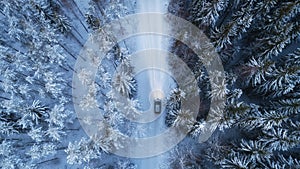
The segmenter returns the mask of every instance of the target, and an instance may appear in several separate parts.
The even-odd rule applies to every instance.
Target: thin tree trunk
[[[12,100],[8,98],[3,96],[0,96],[0,98],[4,99],[5,100]]]
[[[61,47],[71,56],[76,60],[77,59],[66,47],[59,42],[58,42]]]
[[[107,20],[107,17],[102,7],[100,6],[99,5],[97,2],[99,1],[95,0],[94,1],[101,14],[101,16],[105,19],[103,20]],[[100,4],[100,5],[101,5],[102,4]]]
[[[47,160],[37,163],[38,165],[52,161],[60,159],[58,158],[54,158],[52,159]]]
[[[82,15],[83,18],[81,18],[79,17],[72,7],[72,3],[71,5],[68,0],[62,0],[62,2],[58,2],[61,4],[62,7],[64,5],[61,3],[65,3],[68,7],[69,5],[69,7],[71,11],[77,19],[78,20],[79,20],[81,24],[87,33],[88,33],[88,30],[84,23],[83,24],[82,19],[84,19],[84,15],[83,17]],[[81,12],[77,5],[76,6],[75,2],[72,1],[74,0],[70,1],[73,2],[73,7],[74,5],[76,9],[77,8],[78,11]]]

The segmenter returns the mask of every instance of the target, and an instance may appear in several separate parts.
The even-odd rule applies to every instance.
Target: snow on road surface
[[[149,137],[161,134],[166,129],[165,120],[164,104],[162,104],[162,110],[161,114],[155,114],[153,109],[154,99],[159,98],[164,102],[166,96],[167,96],[171,89],[175,87],[175,83],[169,74],[162,70],[167,70],[168,68],[166,52],[162,51],[168,51],[169,42],[161,35],[146,34],[148,35],[141,35],[137,37],[137,54],[132,60],[134,67],[138,71],[135,77],[138,85],[137,92],[137,98],[142,106],[141,109],[145,117],[157,116],[157,118],[153,121],[138,125],[142,126],[146,129],[144,137]],[[167,12],[168,0],[139,0],[137,3],[136,13],[146,13],[150,12],[165,13]],[[167,158],[167,152],[157,156],[147,158],[135,159],[135,161],[140,169],[156,169],[161,168]],[[163,20],[159,20],[154,24],[150,25],[148,20],[143,20],[137,25],[139,30],[147,30],[148,27],[153,27],[157,30],[163,29]],[[149,151],[146,149],[150,149],[153,147],[144,147],[144,151]],[[153,143],[154,146],[163,143]]]

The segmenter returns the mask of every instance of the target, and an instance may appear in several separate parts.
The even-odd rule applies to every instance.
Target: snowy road
[[[166,128],[165,122],[164,99],[167,96],[171,89],[175,87],[175,83],[170,74],[167,73],[168,66],[166,52],[160,51],[162,50],[167,51],[169,44],[165,42],[165,38],[158,35],[151,35],[142,35],[137,38],[137,52],[132,60],[136,75],[135,76],[138,85],[137,92],[137,96],[143,112],[144,121],[138,125],[138,129],[146,128],[145,135],[142,137],[149,137],[161,134]],[[150,0],[139,0],[137,3],[137,13],[143,13],[152,12],[165,13],[167,12],[168,0],[164,1],[158,0],[148,1]],[[138,168],[145,169],[156,169],[161,167],[167,158],[167,152],[158,156],[140,159],[134,159],[138,166]],[[147,30],[147,27],[154,27],[158,29],[162,29],[162,21],[157,21],[155,25],[149,25],[148,20],[142,20],[138,26],[138,29],[143,30]],[[154,98],[158,97],[162,98],[163,101],[161,114],[155,114],[153,108]],[[145,152],[152,148],[153,147],[144,147]],[[154,146],[163,143],[153,143]]]

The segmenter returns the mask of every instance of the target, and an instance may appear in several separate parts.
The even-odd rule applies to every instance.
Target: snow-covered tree
[[[117,72],[117,73],[113,82],[114,83],[113,85],[119,93],[127,97],[128,97],[133,94],[133,93],[136,89],[136,86],[135,81],[131,74],[130,74],[126,72],[120,71],[122,72]]]
[[[202,108],[190,136],[198,136],[202,131],[202,125],[210,106],[209,102],[216,100],[222,96],[226,96],[226,103],[224,111],[213,108],[210,115],[216,117],[218,122],[217,134],[213,134],[208,142],[215,140],[220,146],[215,149],[213,144],[206,145],[206,156],[201,156],[202,160],[197,165],[207,166],[209,161],[214,163],[216,168],[289,168],[293,163],[296,167],[299,161],[297,157],[298,151],[294,149],[299,145],[299,128],[298,124],[299,100],[299,24],[298,20],[299,10],[299,1],[277,1],[273,0],[259,1],[254,0],[248,1],[194,1],[186,3],[180,0],[172,0],[171,4],[184,4],[185,8],[178,8],[178,12],[170,11],[177,15],[185,17],[204,31],[214,44],[223,62],[225,73],[225,81],[221,82],[223,88],[214,84],[209,84],[208,77],[205,69],[200,68],[194,64],[188,65],[193,71],[193,65],[202,72],[198,79]],[[175,53],[184,59],[186,47],[175,41],[173,45]],[[175,118],[170,118],[167,123],[172,123]],[[198,153],[204,152],[203,148],[199,148]],[[189,16],[181,15],[186,12]],[[218,90],[212,90],[212,86]]]
[[[85,162],[89,162],[91,160],[96,158],[100,158],[101,154],[101,149],[99,145],[92,140],[87,140],[89,139],[82,138],[79,142],[69,143],[68,148],[65,150],[68,156],[67,157],[67,162],[70,164],[81,164]]]

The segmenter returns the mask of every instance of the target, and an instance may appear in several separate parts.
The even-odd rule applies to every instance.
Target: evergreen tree
[[[199,153],[205,151],[206,156],[200,155],[202,159],[196,164],[210,168],[297,168],[299,160],[299,125],[299,84],[300,80],[299,63],[299,1],[255,1],[215,1],[209,2],[196,0],[187,3],[188,8],[181,8],[177,11],[170,11],[181,17],[183,12],[189,14],[186,18],[202,29],[214,44],[222,60],[226,74],[226,81],[223,86],[225,90],[218,90],[227,96],[225,111],[214,110],[214,117],[218,117],[219,121],[217,130],[207,142],[216,141],[222,146],[215,148],[213,144],[206,144],[205,148],[198,149]],[[203,118],[198,118],[198,122],[194,124],[193,137],[204,131],[201,127],[203,123]],[[215,93],[208,88],[203,89],[210,91],[204,96],[203,100],[215,99],[214,96],[220,96],[221,93]],[[184,1],[174,0],[170,4],[180,4]],[[209,161],[213,163],[215,167],[207,167]],[[186,50],[181,46],[176,46],[181,50]]]

